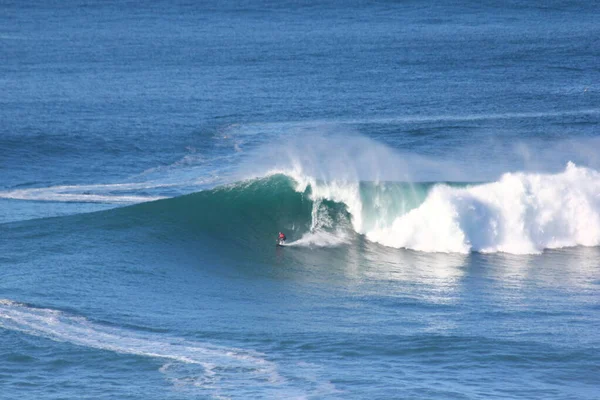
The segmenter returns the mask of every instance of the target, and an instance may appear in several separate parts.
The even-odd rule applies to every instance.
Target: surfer
[[[281,244],[285,243],[286,239],[285,233],[284,235],[282,232],[279,232],[278,238],[278,242]]]

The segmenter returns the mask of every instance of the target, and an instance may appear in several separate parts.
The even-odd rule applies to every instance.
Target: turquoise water
[[[395,2],[221,2],[217,3],[40,2],[0,4],[0,273],[0,399],[358,398],[363,399],[596,399],[600,391],[600,159],[599,12],[593,4],[580,2],[510,2],[502,4]],[[285,247],[274,246],[279,230],[289,237]]]

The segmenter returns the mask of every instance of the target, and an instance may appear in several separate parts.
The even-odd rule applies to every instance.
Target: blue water
[[[593,2],[536,1],[530,2],[302,2],[228,1],[214,3],[158,2],[143,4],[119,1],[93,3],[71,1],[1,2],[0,12],[0,399],[356,398],[361,399],[596,399],[600,397],[600,67],[600,11]],[[274,247],[279,230],[289,236],[285,247]]]

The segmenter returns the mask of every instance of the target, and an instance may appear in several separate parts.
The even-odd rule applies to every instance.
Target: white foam
[[[298,240],[286,244],[286,246],[313,247],[335,247],[349,242],[350,238],[348,234],[342,231],[331,232],[321,231],[313,231],[305,234]]]
[[[341,245],[349,242],[350,238],[349,234],[344,230],[345,224],[340,224],[343,217],[338,215],[336,219],[340,225],[336,226],[327,208],[322,203],[323,196],[314,196],[313,206],[311,214],[311,226],[309,231],[298,240],[287,244],[289,246],[314,247],[332,247]]]
[[[467,252],[471,250],[486,252],[504,252],[517,254],[538,253],[546,249],[576,246],[600,246],[600,174],[596,171],[569,163],[564,172],[557,174],[541,174],[507,173],[497,182],[465,188],[454,188],[443,185],[435,187],[421,206],[394,220],[388,227],[366,233],[369,239],[393,247],[405,247],[427,251]]]
[[[173,186],[168,184],[156,184],[146,182],[142,183],[99,184],[95,185],[70,185],[54,186],[42,188],[29,188],[4,191],[0,191],[0,198],[20,200],[60,202],[90,202],[116,204],[126,204],[137,203],[156,200],[164,198],[163,196],[146,196],[126,194],[119,194],[119,192],[126,192],[138,190],[156,189],[157,188]]]
[[[385,182],[417,182],[495,180],[511,157],[501,155],[497,168],[484,162],[485,168],[473,168],[472,160],[476,165],[481,161],[477,155],[474,159],[459,160],[445,159],[446,155],[435,158],[403,152],[351,131],[351,127],[316,121],[272,125],[269,129],[274,134],[283,130],[285,140],[276,140],[262,146],[250,156],[240,170],[245,179],[280,173],[293,177],[298,192],[304,192],[310,185],[312,201],[325,199],[345,204],[350,215],[353,229],[369,239],[389,246],[441,252],[498,251],[516,253],[537,253],[546,248],[598,244],[593,226],[586,226],[585,221],[595,221],[598,215],[596,203],[597,172],[589,166],[598,166],[598,140],[578,140],[574,142],[560,142],[561,149],[537,145],[534,158],[529,153],[529,147],[522,143],[514,145],[522,150],[523,165],[531,167],[527,172],[506,174],[495,183],[466,189],[437,185],[424,200],[424,186],[417,185],[419,192],[408,196],[405,190],[386,187]],[[542,117],[599,113],[598,109],[553,113],[509,114],[462,116],[443,116],[390,119],[389,122],[406,121],[464,120]],[[475,143],[470,151],[462,149],[460,154],[489,154],[490,148]],[[588,168],[578,167],[570,163],[565,172],[557,173],[556,165],[563,166],[569,159],[583,162]],[[376,188],[365,193],[360,182],[370,182]],[[554,204],[561,204],[561,209],[553,209]],[[537,171],[553,172],[555,174],[542,174]],[[540,151],[545,149],[541,158]]]
[[[440,184],[434,186],[420,205],[413,208],[397,205],[407,200],[401,197],[394,199],[395,208],[389,199],[382,200],[381,195],[398,195],[384,190],[375,184],[376,193],[367,204],[357,182],[341,180],[322,181],[302,174],[301,170],[278,170],[290,176],[297,182],[296,191],[303,192],[310,184],[313,201],[318,203],[325,199],[344,203],[351,216],[352,227],[358,233],[363,234],[370,240],[390,247],[411,249],[429,252],[448,252],[467,253],[471,251],[488,252],[503,252],[517,254],[535,254],[547,249],[577,246],[600,246],[600,173],[592,169],[578,166],[569,162],[563,172],[555,174],[523,173],[506,173],[496,182],[465,187],[457,187]],[[328,245],[328,238],[335,238],[329,233],[321,233],[317,228],[295,243],[299,245],[315,244],[319,241]],[[339,244],[332,240],[331,245]]]
[[[233,389],[249,385],[264,387],[268,390],[278,389],[287,382],[278,372],[277,365],[266,359],[264,354],[254,351],[237,348],[219,346],[165,335],[142,332],[95,323],[85,318],[71,315],[57,310],[32,307],[5,299],[0,299],[0,328],[16,331],[61,342],[66,342],[74,345],[124,354],[163,359],[169,361],[159,369],[174,384],[188,383],[211,391]],[[289,393],[289,388],[283,387],[285,393]]]

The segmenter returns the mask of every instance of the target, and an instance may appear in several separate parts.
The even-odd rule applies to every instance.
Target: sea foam
[[[563,172],[555,174],[526,173],[522,172],[504,174],[495,182],[459,186],[442,183],[434,184],[422,195],[423,190],[414,189],[421,184],[404,185],[404,190],[398,190],[398,184],[377,182],[365,187],[357,182],[340,180],[324,181],[305,176],[297,171],[287,172],[296,182],[296,191],[305,192],[309,186],[313,201],[320,202],[324,199],[344,203],[351,217],[351,229],[370,240],[390,247],[411,249],[430,252],[504,252],[518,254],[538,253],[546,249],[576,246],[595,246],[600,244],[600,173],[592,169],[578,166],[570,162]]]
[[[277,393],[282,389],[284,393],[288,393],[290,388],[279,388],[287,381],[278,372],[277,365],[266,359],[264,354],[255,351],[223,346],[181,338],[138,331],[94,322],[80,316],[73,315],[54,309],[34,307],[6,299],[0,299],[0,329],[16,331],[60,342],[64,342],[83,347],[111,352],[164,360],[166,363],[160,369],[167,379],[177,385],[187,383],[210,391],[226,392],[229,386],[247,383],[266,385]]]

